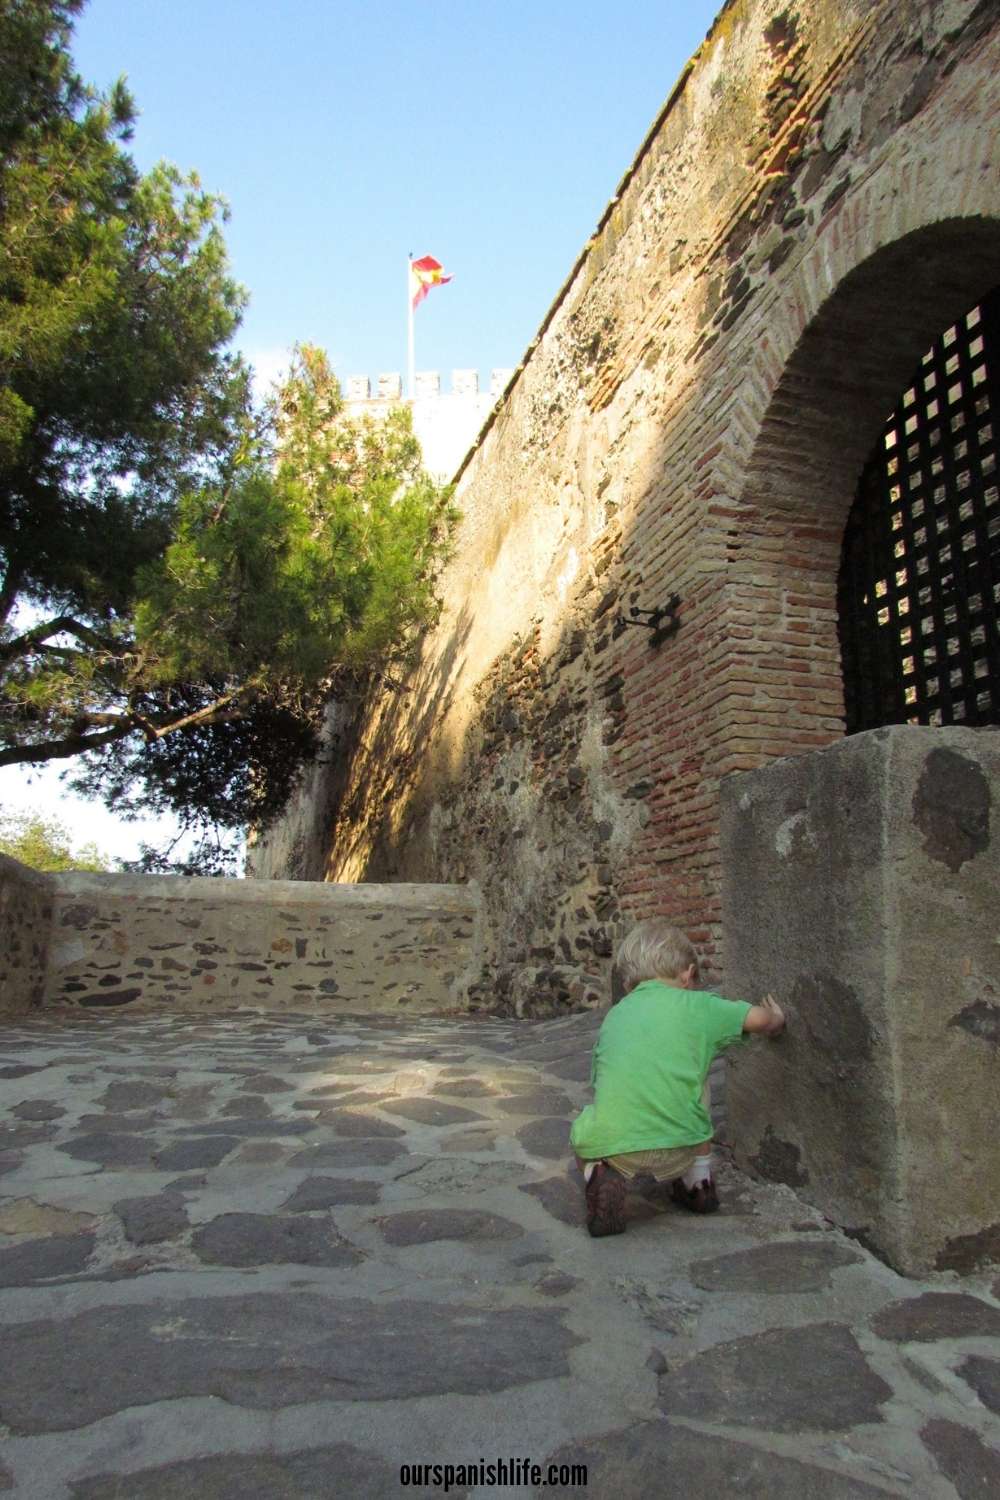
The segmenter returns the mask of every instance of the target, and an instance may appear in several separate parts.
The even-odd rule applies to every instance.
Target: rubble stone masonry
[[[66,1007],[92,1014],[149,1010],[230,1013],[237,1009],[353,1015],[374,1011],[396,1016],[465,1009],[469,982],[479,970],[480,898],[474,887],[397,884],[390,889],[354,886],[72,872],[40,874],[0,855],[0,1015]]]
[[[41,1004],[44,990],[45,963],[53,911],[53,889],[51,879],[22,865],[4,855],[0,855],[0,994],[0,1016],[16,1015],[29,1011]]]
[[[479,882],[491,936],[480,994],[521,1014],[604,997],[614,936],[632,919],[663,913],[684,927],[719,971],[723,966],[718,794],[722,777],[830,744],[844,733],[835,590],[843,529],[863,465],[924,350],[997,281],[1000,201],[996,140],[1000,119],[1000,17],[996,3],[973,0],[731,0],[686,68],[460,474],[461,535],[444,585],[444,611],[403,691],[378,690],[339,736],[332,769],[253,852],[254,874],[328,880]],[[646,629],[621,623],[621,612],[664,606],[677,594],[679,628],[654,646]],[[301,860],[303,821],[324,834]]]

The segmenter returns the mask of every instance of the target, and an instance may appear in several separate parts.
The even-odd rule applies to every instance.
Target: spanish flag
[[[431,288],[449,282],[453,277],[443,274],[443,268],[437,260],[428,255],[410,262],[410,286],[411,306],[414,310],[426,296]]]

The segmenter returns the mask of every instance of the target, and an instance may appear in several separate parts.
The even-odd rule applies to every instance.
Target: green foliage
[[[139,570],[134,634],[124,655],[130,665],[135,711],[154,732],[113,745],[76,784],[89,792],[100,788],[117,808],[135,814],[172,812],[203,828],[240,830],[265,823],[283,808],[304,762],[314,753],[324,706],[330,694],[357,691],[375,676],[391,685],[391,673],[411,662],[422,631],[440,614],[435,586],[457,517],[448,489],[434,485],[421,470],[408,410],[393,411],[383,423],[349,421],[324,354],[309,347],[296,351],[290,378],[271,408],[268,432],[277,442],[248,439],[226,480],[180,497],[173,539],[159,558]],[[190,868],[225,869],[225,857],[210,838]],[[163,867],[151,854],[145,868]]]
[[[93,842],[87,843],[74,853],[70,844],[71,835],[64,825],[55,819],[47,819],[38,815],[20,814],[0,817],[0,852],[36,870],[50,872],[71,870],[101,872],[110,872],[111,864],[107,856],[101,853]]]
[[[73,69],[67,46],[78,0],[4,0],[0,7],[0,553],[3,571],[0,624],[20,599],[86,612],[126,609],[135,553],[151,555],[164,543],[162,505],[182,477],[195,478],[205,452],[228,441],[245,403],[245,371],[222,350],[238,324],[245,294],[229,277],[220,226],[224,205],[174,168],[163,164],[143,178],[124,149],[135,111],[122,81],[102,95],[83,84]]]
[[[406,657],[416,630],[437,618],[433,578],[447,551],[445,539],[456,517],[448,495],[421,473],[408,410],[392,411],[383,423],[350,421],[344,416],[339,387],[322,352],[307,346],[295,352],[291,374],[270,412],[278,456],[263,444],[243,458],[227,484],[203,488],[180,498],[173,539],[160,558],[140,571],[135,633],[152,679],[164,682],[211,678],[242,683],[242,693],[265,693],[290,706],[311,697],[334,668],[361,671],[378,662],[385,669]]]
[[[286,800],[304,759],[313,752],[325,698],[406,664],[422,629],[436,618],[435,582],[456,516],[449,495],[423,475],[408,411],[393,412],[382,424],[349,421],[324,354],[307,346],[296,351],[290,379],[264,412],[252,407],[248,369],[226,350],[245,298],[228,274],[220,202],[170,166],[140,176],[125,150],[134,108],[122,82],[101,96],[76,77],[67,47],[80,0],[0,0],[0,732],[0,765],[79,757],[76,788],[104,797],[124,816],[170,811],[207,833],[265,822]],[[204,867],[219,868],[218,854],[204,854]]]

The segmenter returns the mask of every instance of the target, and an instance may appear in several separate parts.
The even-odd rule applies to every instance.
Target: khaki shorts
[[[627,1180],[642,1176],[651,1176],[659,1182],[669,1181],[679,1177],[692,1166],[697,1156],[707,1148],[702,1142],[695,1146],[688,1145],[665,1149],[653,1149],[624,1153],[604,1159]],[[707,1081],[702,1092],[702,1103],[709,1113],[710,1091]],[[711,1141],[707,1147],[711,1151]]]
[[[620,1154],[606,1158],[607,1162],[625,1178],[630,1179],[640,1176],[651,1176],[659,1182],[670,1181],[679,1177],[692,1166],[702,1147],[683,1146],[671,1149],[653,1149]]]

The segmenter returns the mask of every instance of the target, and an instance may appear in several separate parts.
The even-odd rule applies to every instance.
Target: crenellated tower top
[[[451,372],[451,391],[442,391],[440,371],[418,371],[415,376],[413,400],[406,403],[412,410],[414,432],[420,442],[426,469],[440,479],[449,479],[455,474],[490,412],[510,381],[513,369],[498,368],[491,370],[488,390],[481,390],[478,369],[456,369]],[[393,407],[404,403],[402,378],[399,372],[380,373],[374,382],[366,375],[352,375],[345,380],[343,393],[348,413],[352,416],[370,415],[377,418]]]

